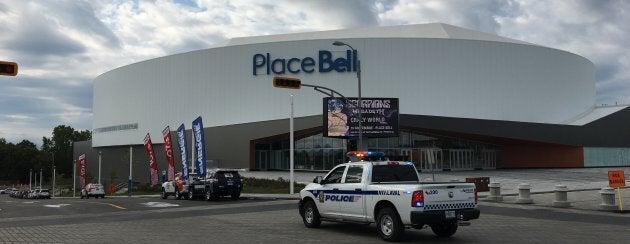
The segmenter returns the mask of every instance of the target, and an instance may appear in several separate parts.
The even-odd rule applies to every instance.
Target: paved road
[[[0,201],[0,243],[173,243],[179,241],[222,243],[382,243],[376,234],[374,225],[366,226],[349,224],[325,223],[318,229],[309,229],[304,227],[297,212],[296,200],[262,200],[256,199],[235,201],[225,200],[220,202],[163,200],[155,197],[139,198],[118,198],[93,200],[65,199],[41,200],[28,203],[3,196]],[[616,214],[604,212],[549,208],[537,206],[480,202],[481,218],[472,222],[472,226],[462,227],[452,239],[440,239],[434,236],[429,229],[407,231],[403,242],[446,243],[625,243],[629,238],[630,214]],[[54,207],[44,205],[60,205]]]

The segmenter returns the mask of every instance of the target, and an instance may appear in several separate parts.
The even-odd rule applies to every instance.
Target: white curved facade
[[[580,56],[567,52],[442,24],[418,25],[318,32],[233,39],[218,47],[158,58],[124,66],[100,75],[94,81],[93,122],[94,133],[92,143],[93,147],[142,144],[145,133],[151,133],[154,143],[162,143],[161,130],[168,125],[174,130],[183,122],[188,130],[193,119],[202,115],[205,128],[289,118],[289,93],[294,95],[295,117],[322,115],[322,94],[304,86],[301,90],[280,89],[272,87],[272,77],[277,76],[301,77],[303,83],[328,87],[350,97],[357,96],[357,78],[355,72],[318,72],[319,51],[330,51],[335,58],[346,57],[347,47],[331,45],[338,40],[350,44],[357,50],[362,66],[362,97],[398,97],[400,105],[400,114],[431,115],[437,116],[557,124],[568,124],[593,109],[595,101],[594,66],[590,61]],[[266,66],[254,70],[254,60],[256,53],[266,57],[267,52],[272,59],[300,59],[291,61],[291,69],[299,73],[267,74]],[[316,64],[310,67],[306,62],[306,70],[314,69],[312,73],[305,73],[300,64],[306,57],[312,57]],[[136,125],[130,129],[111,130],[112,126]],[[258,65],[262,56],[256,56]]]

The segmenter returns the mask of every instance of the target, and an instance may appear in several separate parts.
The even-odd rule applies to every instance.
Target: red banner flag
[[[148,132],[144,139],[144,145],[146,150],[149,157],[150,182],[150,185],[153,186],[158,184],[158,172],[157,163],[155,158],[152,144],[151,139],[149,134]]]
[[[80,187],[82,190],[85,186],[86,176],[86,159],[85,154],[83,154],[79,156],[79,163],[80,181]]]
[[[167,160],[168,163],[167,176],[168,181],[173,181],[175,176],[174,160],[173,153],[171,135],[169,126],[167,126],[162,132],[164,140],[164,145],[165,153]]]

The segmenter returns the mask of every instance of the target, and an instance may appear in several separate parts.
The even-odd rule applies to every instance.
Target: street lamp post
[[[72,190],[73,194],[73,198],[75,197],[76,189],[76,160],[73,160],[73,192]]]
[[[43,170],[44,169],[40,168],[40,180],[39,189],[42,189],[42,185],[43,177],[42,178],[43,174]]]
[[[361,65],[360,61],[358,57],[358,51],[348,44],[340,41],[337,41],[333,42],[334,47],[335,46],[346,46],[350,48],[353,52],[354,55],[356,53],[357,68],[358,90],[358,103],[359,111],[358,116],[359,122],[358,141],[357,150],[361,151],[363,147],[362,136],[362,106],[361,85]]]
[[[55,197],[55,192],[56,176],[56,168],[53,164],[53,177],[52,192],[52,196]]]
[[[132,172],[133,154],[133,148],[130,144],[129,149],[129,167],[128,186],[128,197],[131,197],[132,195]],[[193,150],[192,150],[193,152],[195,151]],[[194,163],[193,164],[194,166]]]
[[[101,153],[102,155],[101,151],[98,152],[99,156],[98,167],[99,168],[98,173],[98,183],[101,184]]]
[[[29,190],[32,190],[32,184],[31,186],[32,180],[32,169],[29,169]]]
[[[55,168],[54,157],[54,153],[52,153],[52,179],[51,177],[52,181],[52,197],[56,196],[55,195]]]
[[[289,139],[290,145],[290,194],[294,194],[294,111],[293,100],[293,96],[291,93],[290,98],[291,109],[290,116],[290,141]]]

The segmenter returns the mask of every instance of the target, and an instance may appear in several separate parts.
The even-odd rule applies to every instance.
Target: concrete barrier
[[[570,203],[567,200],[567,194],[568,190],[566,186],[564,185],[556,185],[555,188],[555,199],[552,203],[553,208],[554,207],[558,207],[563,208],[570,207]]]
[[[503,201],[503,197],[501,196],[500,187],[500,183],[496,182],[493,182],[489,184],[490,195],[487,198],[487,200],[496,202],[500,202]]]
[[[521,183],[518,187],[519,192],[519,196],[516,202],[516,203],[521,204],[529,204],[533,203],[533,199],[531,197],[531,192],[530,194],[531,187],[529,184],[525,183]]]
[[[618,206],[615,197],[615,188],[605,187],[601,189],[600,193],[602,198],[602,202],[599,206],[601,210],[613,211],[618,210]]]

